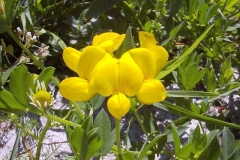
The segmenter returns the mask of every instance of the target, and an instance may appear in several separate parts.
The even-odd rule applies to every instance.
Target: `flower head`
[[[64,50],[63,54],[63,58],[67,66],[78,74],[78,77],[65,78],[60,84],[60,93],[67,99],[79,101],[89,101],[94,95],[96,93],[109,98],[107,104],[108,109],[112,116],[119,119],[129,111],[131,104],[129,97],[136,96],[141,103],[146,104],[151,104],[155,102],[162,101],[166,96],[166,91],[160,80],[154,79],[165,64],[168,58],[168,53],[163,47],[157,46],[155,38],[150,34],[146,32],[139,32],[139,36],[141,47],[132,49],[126,52],[118,59],[111,55],[117,50],[123,41],[125,35],[120,35],[113,32],[108,32],[93,37],[92,46],[85,47],[81,52],[69,47]]]
[[[30,104],[31,104],[37,107],[41,108],[51,106],[53,103],[53,97],[51,92],[48,92],[45,86],[45,83],[44,82],[40,82],[37,80],[36,94],[35,92],[34,94],[31,88],[30,90],[30,94],[27,93],[29,97],[31,100]]]
[[[139,32],[139,36],[140,44],[141,48],[138,48],[130,50],[127,54],[122,56],[131,56],[135,62],[139,67],[141,69],[142,73],[144,76],[144,80],[141,88],[137,95],[136,95],[139,101],[144,104],[150,104],[164,100],[166,97],[166,90],[164,86],[162,84],[160,80],[153,79],[155,78],[166,63],[168,59],[168,54],[166,50],[162,47],[156,45],[156,41],[154,37],[149,33],[145,32]]]

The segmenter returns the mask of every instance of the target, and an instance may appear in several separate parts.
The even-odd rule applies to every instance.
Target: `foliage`
[[[234,131],[240,129],[240,125],[232,119],[238,118],[229,104],[223,102],[224,98],[233,95],[238,95],[240,87],[239,78],[240,64],[239,60],[240,4],[239,0],[213,0],[209,1],[199,0],[84,0],[54,0],[50,1],[32,0],[14,1],[0,0],[0,36],[1,40],[0,53],[0,105],[1,117],[8,117],[18,130],[16,144],[27,137],[31,137],[37,144],[36,151],[32,150],[25,155],[32,159],[44,158],[42,151],[42,143],[47,131],[57,123],[65,127],[69,144],[75,156],[67,158],[84,160],[92,157],[101,158],[109,153],[114,153],[117,159],[129,160],[136,159],[154,159],[155,155],[165,155],[172,159],[188,159],[235,160],[239,159],[240,147],[238,138]],[[62,57],[62,53],[67,46],[80,50],[92,44],[94,36],[111,31],[120,34],[126,34],[125,38],[115,55],[119,59],[124,52],[135,47],[141,47],[141,40],[138,36],[139,31],[151,33],[157,41],[157,45],[162,46],[168,51],[169,59],[167,63],[155,79],[160,79],[167,90],[167,98],[163,101],[148,105],[140,104],[135,97],[128,97],[131,104],[131,111],[124,117],[130,121],[122,121],[120,126],[116,120],[113,124],[113,117],[106,111],[104,102],[108,99],[98,94],[88,101],[80,102],[69,100],[69,108],[61,109],[56,109],[49,107],[40,107],[34,97],[39,91],[49,92],[51,96],[55,97],[54,91],[58,92],[60,82],[67,77],[77,77],[78,75],[66,66]],[[158,124],[159,120],[154,112],[163,110],[182,117],[166,125],[164,129],[160,130]],[[147,140],[136,142],[132,141],[128,133],[132,131],[133,122],[138,122]],[[22,122],[30,113],[38,117],[45,117],[47,121],[46,125],[40,129],[36,124],[29,126]],[[180,139],[181,135],[189,128],[189,124],[193,119],[198,120],[198,124],[184,144]],[[15,159],[17,152],[15,144],[11,157]],[[119,144],[124,141],[124,148]],[[124,134],[120,130],[127,130]],[[40,133],[35,133],[36,128]],[[40,99],[45,97],[40,95]]]

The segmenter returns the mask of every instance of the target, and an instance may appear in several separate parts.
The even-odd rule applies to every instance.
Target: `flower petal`
[[[84,48],[82,52],[82,54],[79,60],[78,67],[78,73],[81,79],[82,78],[88,80],[90,77],[93,71],[93,70],[98,63],[106,55],[111,57],[107,52],[100,48],[95,46],[89,46],[85,48]]]
[[[134,48],[136,49],[132,49],[127,52],[123,54],[123,58],[129,54],[141,70],[143,74],[144,78],[144,80],[147,79],[151,79],[155,77],[156,69],[156,64],[155,59],[153,55],[149,49],[143,48]]]
[[[117,93],[113,95],[109,98],[107,103],[108,109],[112,116],[118,119],[121,119],[122,115],[123,116],[129,111],[130,107],[130,101],[124,94],[119,92],[120,93]]]
[[[81,101],[87,101],[91,99],[94,95],[95,93],[91,88],[88,83],[87,80],[82,79],[77,77],[73,77],[71,78],[67,78],[63,80],[60,84],[60,92],[62,96],[70,100]]]
[[[151,49],[151,50],[155,58],[156,64],[156,72],[154,77],[156,77],[159,73],[163,67],[164,67],[167,62],[169,56],[167,51],[165,50],[166,49],[160,46],[156,46]]]
[[[123,57],[119,59],[118,64],[119,68],[118,79],[118,91],[119,91],[127,95],[128,96],[135,96],[138,92],[140,89],[143,82],[143,76],[142,72],[132,58],[130,56],[128,57]]]
[[[78,62],[81,55],[81,52],[73,48],[69,47],[68,47],[64,49],[63,54],[63,59],[66,64],[69,68],[77,73],[78,67]]]
[[[114,93],[119,92],[121,92],[129,96],[133,96],[137,94],[137,93],[141,87],[143,80],[143,76],[140,69],[139,68],[135,63],[131,57],[130,56],[128,57],[119,59],[119,60],[115,58],[109,58],[102,61],[98,64],[94,73],[94,84],[98,93],[104,96],[109,96]]]
[[[166,97],[166,90],[161,81],[154,79],[148,79],[150,80],[145,80],[138,94],[137,95],[138,100],[143,104],[151,104],[155,102],[159,102],[164,100]]]
[[[103,49],[109,53],[111,53],[119,48],[119,47],[123,41],[125,37],[125,34],[120,35],[114,32],[106,32],[108,33],[103,33],[99,35],[96,35],[93,39],[92,45],[95,46],[101,47]]]
[[[153,35],[147,32],[139,31],[139,37],[140,45],[142,48],[146,48],[150,49],[154,47],[155,45],[156,47],[156,41]]]
[[[109,58],[102,61],[98,64],[96,68],[93,76],[94,78],[93,82],[96,89],[98,93],[106,97],[111,95],[114,91],[116,87],[115,85],[117,84],[118,80],[118,68],[117,64],[118,60],[114,58]]]

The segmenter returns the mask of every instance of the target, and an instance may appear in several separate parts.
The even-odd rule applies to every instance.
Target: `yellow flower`
[[[111,57],[106,51],[98,47],[94,46],[87,46],[89,47],[84,48],[82,52],[76,50],[72,48],[68,47],[64,49],[63,56],[64,61],[68,67],[77,73],[78,73],[79,77],[73,77],[64,79],[60,84],[60,92],[62,96],[70,100],[83,101],[87,101],[93,97],[96,92],[94,89],[94,87],[90,85],[92,74],[96,65],[98,64],[98,62],[106,57]]]
[[[32,93],[34,92],[30,89],[30,94],[27,93],[29,97],[31,100],[30,104],[31,104],[37,107],[41,108],[51,106],[53,102],[53,97],[51,93],[52,92],[48,92],[45,86],[44,82],[42,82],[40,83],[37,79],[37,82],[36,93]]]
[[[92,45],[93,46],[97,46],[105,50],[106,51],[111,54],[112,53],[117,50],[123,41],[125,37],[125,34],[120,35],[114,32],[105,32],[107,33],[103,33],[99,35],[97,35],[93,38]]]
[[[152,34],[151,34],[147,32],[140,31],[139,34],[139,39],[141,48],[146,48],[151,50],[151,52],[155,58],[156,68],[155,76],[157,76],[161,70],[165,65],[167,61],[169,56],[167,51],[163,47],[159,46],[156,45],[156,41]]]
[[[144,81],[140,90],[137,95],[136,95],[139,101],[144,104],[150,104],[164,100],[166,97],[166,90],[160,80],[153,79],[155,78],[166,63],[168,59],[168,54],[166,50],[162,47],[156,45],[156,41],[154,37],[149,33],[145,32],[139,32],[139,37],[141,48],[132,49],[122,56],[131,56],[135,62],[139,67],[141,70],[144,77]]]
[[[107,105],[110,112],[115,118],[119,119],[123,116],[129,111],[130,107],[130,102],[128,98],[125,96],[134,96],[137,94],[141,87],[143,80],[143,74],[142,74],[140,69],[139,68],[130,56],[125,56],[118,59],[109,57],[102,61],[97,65],[96,70],[94,73],[94,85],[98,93],[104,96],[111,96],[108,101]]]

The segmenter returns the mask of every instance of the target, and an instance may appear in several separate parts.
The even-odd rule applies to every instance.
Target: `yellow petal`
[[[127,57],[123,58],[123,57],[119,59],[118,64],[119,71],[118,80],[118,91],[119,91],[127,95],[128,96],[135,96],[138,92],[140,89],[143,82],[143,76],[142,72],[134,61],[131,57]]]
[[[94,36],[92,43],[93,46],[99,45],[103,42],[110,40],[113,40],[119,37],[120,35],[118,33],[112,32],[105,32],[107,33],[103,33],[99,35]]]
[[[81,53],[81,52],[73,48],[69,47],[68,47],[64,49],[63,54],[63,59],[66,64],[69,68],[77,73],[78,63]]]
[[[131,54],[130,55],[137,65],[138,65],[142,72],[144,77],[144,81],[146,79],[151,79],[155,77],[156,69],[156,64],[155,59],[153,55],[149,49],[143,48],[134,48],[136,49],[132,49],[127,52],[123,54],[123,58],[129,54]]]
[[[91,74],[93,71],[95,67],[102,58],[106,55],[107,56],[111,56],[107,54],[107,52],[100,48],[95,46],[89,46],[85,48],[84,48],[82,52],[81,56],[79,60],[78,67],[78,73],[81,79],[82,78],[88,80],[90,78]]]
[[[104,96],[109,96],[113,93],[116,88],[115,84],[117,84],[118,78],[118,68],[117,64],[118,60],[114,58],[109,58],[100,62],[97,66],[94,73],[93,77],[94,85],[98,93]]]
[[[123,41],[125,37],[125,34],[120,35],[114,32],[108,32],[98,35],[96,35],[93,39],[92,45],[95,46],[101,47],[103,49],[109,53],[111,53],[119,48],[119,47]]]
[[[151,49],[151,50],[155,58],[156,64],[156,72],[154,77],[156,77],[159,73],[161,70],[165,65],[167,61],[169,56],[167,51],[165,50],[166,49],[160,46],[156,46]]]
[[[159,102],[164,100],[166,97],[166,90],[161,81],[154,79],[148,79],[150,80],[145,80],[138,94],[137,93],[137,97],[140,103],[145,104],[151,104],[155,102]]]
[[[113,95],[109,98],[107,103],[108,109],[112,116],[118,119],[121,119],[122,115],[123,116],[129,111],[130,107],[130,101],[124,94],[120,93],[117,93]]]
[[[142,48],[146,48],[150,49],[154,47],[155,45],[156,47],[156,41],[153,35],[147,32],[139,31],[139,37],[140,45]]]
[[[73,77],[71,78],[67,78],[60,83],[60,92],[62,96],[70,100],[81,101],[87,101],[91,99],[94,95],[95,94],[89,85],[87,81],[87,80],[82,79],[77,77]]]
[[[119,59],[119,60],[115,58],[109,58],[102,61],[98,64],[94,73],[94,84],[98,93],[104,96],[109,96],[114,93],[119,92],[121,92],[129,96],[133,96],[137,94],[137,93],[141,87],[143,80],[143,76],[140,69],[139,68],[135,63],[131,57],[130,56],[128,57]]]
[[[118,49],[122,43],[125,37],[125,34],[120,35],[118,38],[117,38],[113,40],[113,47],[114,51]]]

